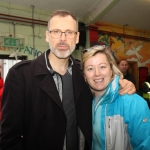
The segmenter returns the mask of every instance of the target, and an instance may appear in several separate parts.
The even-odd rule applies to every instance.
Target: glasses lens
[[[57,30],[53,30],[52,32],[51,30],[51,34],[52,38],[59,38],[61,35],[61,31]]]
[[[75,34],[75,32],[71,31],[66,31],[65,33],[66,37],[71,39],[74,38]]]
[[[54,31],[50,31],[52,39],[53,38],[59,38],[63,35],[61,34],[65,34],[66,38],[71,39],[75,37],[76,32],[72,31],[60,32],[62,31],[56,30],[52,30]]]

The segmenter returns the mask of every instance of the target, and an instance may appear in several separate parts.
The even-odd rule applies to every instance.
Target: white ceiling
[[[140,29],[146,30],[150,30],[150,21],[149,17],[150,13],[150,0],[117,0],[120,1],[108,11],[104,14],[100,15],[101,14],[100,9],[106,9],[102,7],[105,5],[100,5],[104,3],[102,2],[108,3],[114,0],[0,0],[0,2],[5,3],[6,3],[28,7],[34,6],[34,9],[49,11],[50,13],[57,9],[65,9],[70,11],[79,18],[83,18],[88,15],[89,16],[93,11],[97,10],[95,18],[97,17],[98,18],[94,21],[100,20],[98,21],[112,23],[120,25],[124,25],[128,24],[128,26]]]

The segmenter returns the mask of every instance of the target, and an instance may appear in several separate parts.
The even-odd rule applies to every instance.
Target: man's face
[[[127,61],[123,60],[122,60],[118,66],[121,72],[125,75],[127,72],[129,66]]]
[[[74,32],[74,37],[70,39],[67,38],[64,33],[58,38],[52,38],[51,33],[50,34],[47,30],[46,33],[46,40],[49,44],[51,51],[56,57],[61,58],[68,58],[72,53],[74,51],[75,47],[79,40],[79,31],[76,35]],[[58,30],[62,32],[70,31],[74,31],[77,32],[77,24],[75,20],[70,16],[62,17],[58,16],[54,16],[50,21],[49,26],[49,31]]]

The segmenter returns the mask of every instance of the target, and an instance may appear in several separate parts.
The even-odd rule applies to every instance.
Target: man
[[[67,150],[79,150],[83,149],[90,150],[92,142],[92,112],[91,105],[92,95],[89,88],[80,72],[80,69],[76,62],[71,55],[75,48],[76,42],[77,44],[79,40],[78,23],[76,17],[75,17],[67,11],[62,10],[54,12],[48,23],[48,29],[46,32],[46,40],[49,44],[50,49],[33,61],[27,61],[19,63],[12,67],[9,72],[6,79],[4,92],[2,106],[3,108],[1,141],[0,150]],[[131,93],[135,92],[135,88],[129,83],[127,87],[124,91],[120,91],[121,94],[130,92]],[[126,87],[127,82],[120,81],[121,86]]]
[[[129,66],[128,62],[126,61],[128,60],[121,60],[118,65],[118,67],[124,76],[124,79],[126,79],[130,81],[136,86],[136,82],[133,76],[128,72]]]

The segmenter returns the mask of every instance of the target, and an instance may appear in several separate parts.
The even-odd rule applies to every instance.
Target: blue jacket
[[[92,113],[93,117],[92,122],[93,127],[92,148],[94,150],[150,150],[150,111],[146,102],[143,98],[136,94],[131,95],[125,94],[127,95],[119,95],[118,90],[119,90],[119,86],[118,82],[119,78],[117,75],[114,80],[109,84],[104,94],[103,94],[97,101],[95,97],[93,101],[92,102]]]

